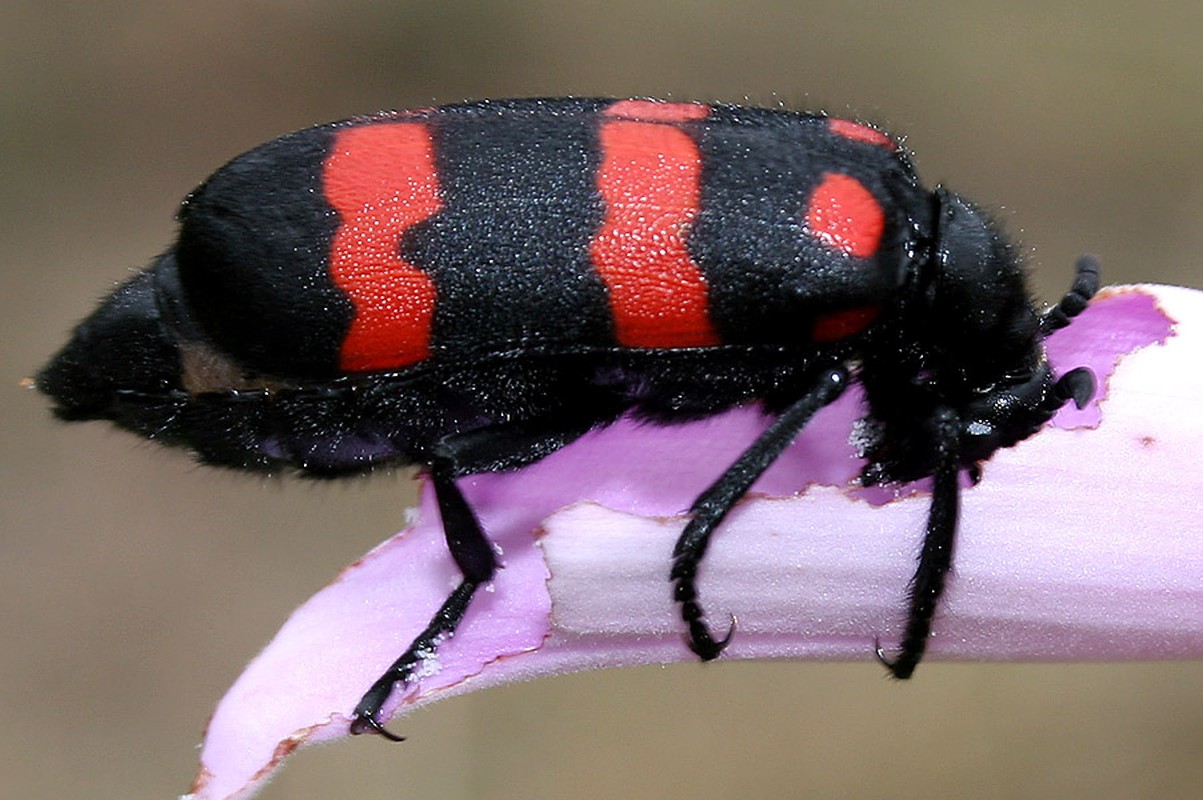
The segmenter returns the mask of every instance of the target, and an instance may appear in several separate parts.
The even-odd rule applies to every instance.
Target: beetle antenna
[[[1057,305],[1047,311],[1040,319],[1040,331],[1045,335],[1068,325],[1071,319],[1079,315],[1086,307],[1099,288],[1101,269],[1099,259],[1092,254],[1084,254],[1077,259],[1075,266],[1075,278],[1069,290]]]

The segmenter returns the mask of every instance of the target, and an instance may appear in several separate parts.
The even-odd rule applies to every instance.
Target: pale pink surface
[[[1203,292],[1164,287],[1113,289],[1048,345],[1055,366],[1090,366],[1101,381],[1098,399],[1083,411],[1065,409],[1051,428],[988,462],[981,484],[964,492],[956,567],[929,651],[932,658],[1076,660],[1203,657],[1203,423],[1198,414],[1203,385],[1197,366],[1203,349]],[[478,476],[460,481],[505,565],[490,588],[479,592],[456,636],[443,644],[418,686],[391,703],[420,704],[469,690],[563,671],[694,658],[684,644],[667,577],[669,555],[689,504],[762,429],[766,421],[754,411],[743,410],[674,429],[616,423],[517,473]],[[869,659],[875,635],[888,644],[901,630],[904,594],[927,514],[928,496],[913,491],[864,493],[848,486],[861,466],[847,442],[851,422],[859,416],[859,393],[851,392],[817,418],[717,532],[700,581],[703,602],[717,628],[735,614],[739,628],[724,658]],[[419,521],[363,558],[297,610],[220,703],[207,732],[195,798],[248,797],[296,745],[346,735],[347,714],[373,679],[403,651],[457,581],[428,491],[424,491]]]

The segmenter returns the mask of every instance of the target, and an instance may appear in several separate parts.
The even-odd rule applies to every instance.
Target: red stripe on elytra
[[[812,194],[805,209],[805,219],[807,230],[827,246],[855,257],[866,258],[876,254],[884,229],[884,211],[870,191],[857,179],[841,173],[826,173],[822,181]]]
[[[680,128],[655,122],[619,120],[603,122],[599,132],[603,157],[596,183],[605,204],[605,220],[590,246],[591,260],[608,289],[617,340],[620,345],[643,348],[707,346],[720,343],[709,318],[707,285],[699,267],[692,261],[686,246],[687,235],[698,214],[700,199],[701,157],[696,143]]]
[[[707,105],[696,103],[673,103],[634,99],[617,101],[604,109],[603,115],[609,117],[652,122],[682,122],[706,118],[710,110]]]
[[[879,315],[881,310],[879,306],[864,306],[822,314],[817,317],[812,328],[812,339],[816,342],[833,342],[861,332],[867,328]]]
[[[887,135],[865,124],[843,119],[832,118],[828,120],[829,130],[835,134],[851,140],[864,142],[883,147],[892,151],[897,150],[897,144]]]
[[[428,357],[436,295],[433,279],[400,256],[400,239],[408,229],[441,210],[437,173],[428,126],[413,121],[349,127],[338,132],[323,171],[325,200],[338,212],[341,223],[334,235],[330,256],[330,271],[335,285],[344,291],[354,305],[354,319],[341,347],[340,366],[344,371],[366,371],[405,367]]]

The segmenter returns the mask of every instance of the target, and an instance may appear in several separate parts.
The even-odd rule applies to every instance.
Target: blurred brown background
[[[0,277],[3,281],[0,380],[3,516],[0,526],[0,784],[6,797],[168,798],[188,788],[203,722],[228,684],[297,603],[372,545],[399,528],[413,488],[400,476],[338,486],[266,481],[210,471],[101,426],[57,427],[38,396],[17,388],[111,285],[168,245],[177,201],[212,169],[250,146],[295,128],[360,112],[486,96],[609,94],[777,103],[863,116],[905,135],[929,184],[943,182],[995,209],[1026,246],[1044,298],[1064,290],[1073,257],[1086,248],[1103,255],[1108,280],[1203,284],[1203,6],[1196,1],[1131,3],[863,2],[363,2],[53,3],[7,0],[0,7]],[[1203,665],[926,666],[909,685],[895,685],[867,661],[850,665],[720,663],[581,675],[496,690],[435,705],[397,725],[412,739],[401,747],[364,739],[298,755],[264,796],[268,798],[813,797],[1203,797]]]

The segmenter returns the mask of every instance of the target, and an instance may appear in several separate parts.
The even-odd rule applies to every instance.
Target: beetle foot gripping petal
[[[401,736],[390,731],[371,714],[361,714],[357,709],[350,726],[350,731],[354,736],[366,733],[373,733],[378,734],[390,741],[399,743],[405,741],[405,737]]]
[[[685,639],[689,649],[703,661],[709,661],[718,657],[727,646],[733,635],[735,626],[734,616],[727,634],[720,640],[715,639],[705,619],[705,613],[697,599],[697,592],[695,580],[698,562],[687,555],[678,553],[674,560],[670,578],[674,583],[674,600],[680,604],[680,614],[688,629]]]
[[[1096,383],[1093,375],[1088,368],[1078,367],[1064,374],[1054,385],[1054,396],[1059,400],[1058,407],[1071,399],[1078,409],[1083,409],[1094,395]]]
[[[388,730],[377,717],[388,698],[396,686],[406,684],[421,659],[416,650],[416,641],[397,662],[374,682],[370,689],[364,694],[354,710],[348,732],[354,735],[369,733],[376,733],[393,742],[402,742],[406,738]]]
[[[441,641],[454,632],[465,612],[478,585],[476,581],[465,579],[447,599],[433,617],[427,627],[406,650],[373,684],[360,700],[353,713],[350,728],[351,734],[378,733],[391,741],[402,742],[404,738],[387,730],[377,718],[388,698],[396,686],[407,686],[417,666],[433,655]]]

